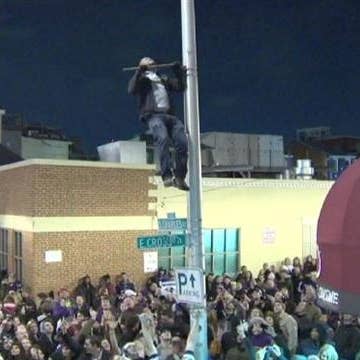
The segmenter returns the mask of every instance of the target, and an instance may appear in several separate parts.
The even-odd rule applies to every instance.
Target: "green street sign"
[[[187,230],[187,219],[185,218],[161,218],[163,219],[158,219],[158,226],[159,230],[170,230],[168,231],[175,230],[179,230],[179,231],[183,230],[183,231]]]
[[[147,249],[167,248],[176,247],[181,247],[186,245],[186,234],[173,234],[167,235],[163,235],[145,236],[137,238],[137,247],[142,250]]]

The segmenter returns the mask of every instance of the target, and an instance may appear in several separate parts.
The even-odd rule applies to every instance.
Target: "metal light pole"
[[[183,63],[187,69],[187,88],[185,94],[185,107],[184,116],[187,121],[188,131],[189,153],[189,178],[190,190],[188,198],[188,212],[190,240],[188,246],[188,266],[203,269],[202,284],[204,295],[205,293],[205,259],[204,248],[202,238],[202,180],[201,169],[200,146],[199,110],[198,91],[197,64],[195,13],[194,0],[181,0],[182,38]],[[191,321],[194,321],[195,314],[200,312],[200,324],[201,328],[197,345],[195,358],[198,360],[208,360],[206,299],[203,299],[203,305],[191,306]]]

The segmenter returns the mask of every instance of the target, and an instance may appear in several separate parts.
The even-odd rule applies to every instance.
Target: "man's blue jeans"
[[[188,147],[187,137],[186,136],[183,123],[175,116],[166,114],[152,114],[147,120],[147,124],[154,140],[155,149],[158,153],[160,161],[161,175],[163,179],[172,177],[172,170],[173,166],[169,146],[172,144],[175,150],[175,162],[174,175],[179,178],[184,179],[187,173]]]

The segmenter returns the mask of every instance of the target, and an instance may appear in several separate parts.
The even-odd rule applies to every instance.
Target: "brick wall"
[[[149,232],[127,231],[114,231],[112,232],[80,232],[58,233],[40,233],[34,234],[34,251],[33,255],[34,271],[33,281],[31,287],[36,293],[40,291],[58,290],[60,288],[65,286],[71,288],[75,288],[78,278],[87,274],[91,276],[94,284],[97,283],[99,277],[108,273],[114,278],[118,274],[124,271],[128,272],[133,280],[142,284],[146,277],[143,271],[143,253],[137,249],[136,237],[142,235],[149,234]],[[45,263],[44,256],[46,250],[62,250],[63,254],[63,261],[56,263]]]
[[[0,172],[0,214],[15,215],[34,216],[35,210],[34,206],[36,197],[35,189],[36,168],[33,166],[28,166],[1,171]]]
[[[39,166],[36,170],[36,179],[35,186],[37,195],[35,206],[35,212],[36,216],[94,216],[153,215],[148,209],[148,201],[149,203],[148,191],[150,187],[149,180],[152,171],[146,170],[140,170],[112,168],[49,166]]]
[[[148,210],[148,202],[154,200],[148,197],[148,190],[155,187],[149,184],[149,176],[154,175],[152,170],[74,166],[38,165],[31,165],[12,169],[0,171],[0,214],[31,216],[92,216],[153,215],[152,211]]]

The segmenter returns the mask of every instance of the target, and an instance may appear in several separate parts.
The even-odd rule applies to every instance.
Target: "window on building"
[[[205,259],[206,263],[206,272],[212,272],[216,274],[221,274],[225,273],[234,274],[238,273],[239,263],[239,250],[240,234],[239,229],[205,229],[204,232]]]
[[[8,268],[8,230],[6,229],[1,229],[0,232],[0,270],[7,270]]]
[[[158,263],[159,267],[162,267],[166,269],[170,269],[178,267],[184,267],[185,265],[185,247],[175,247],[173,248],[167,248],[159,249],[158,252]]]
[[[20,232],[15,232],[15,247],[14,252],[15,272],[16,280],[20,281],[21,283],[22,279],[23,271],[22,267],[23,263],[23,240],[22,233]]]
[[[240,238],[239,233],[239,229],[203,229],[203,238],[205,250],[205,262],[206,272],[212,272],[216,274],[221,274],[225,273],[234,274],[238,273],[239,263],[239,244]],[[176,247],[174,248],[166,248],[158,250],[158,260],[159,266],[168,269],[185,266],[186,253],[184,247]]]

